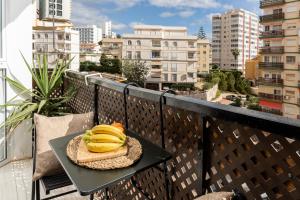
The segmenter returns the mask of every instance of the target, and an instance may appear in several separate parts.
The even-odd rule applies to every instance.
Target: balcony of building
[[[277,86],[283,86],[283,79],[275,78],[269,78],[259,77],[258,80],[258,85],[262,85]]]
[[[272,6],[276,6],[283,5],[285,2],[285,0],[261,0],[260,3],[260,7],[261,9],[266,8]]]
[[[283,100],[283,95],[270,94],[266,93],[259,93],[258,95],[260,98],[269,100],[282,102]]]
[[[260,53],[263,54],[283,54],[284,52],[284,46],[271,46],[273,47],[269,46],[264,46],[266,47],[262,47],[260,50]]]
[[[283,38],[285,36],[284,31],[285,30],[273,30],[269,31],[265,31],[261,33],[260,37],[261,39],[268,38]]]
[[[273,13],[275,14],[263,15],[265,16],[260,16],[260,23],[264,23],[271,22],[275,21],[284,20],[285,14],[283,13]]]
[[[262,69],[268,69],[279,70],[283,70],[284,66],[284,63],[280,62],[260,62],[259,64],[259,68]]]

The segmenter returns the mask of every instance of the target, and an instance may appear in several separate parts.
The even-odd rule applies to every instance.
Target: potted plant
[[[4,77],[8,83],[14,90],[18,92],[16,96],[8,101],[5,105],[0,105],[2,107],[12,108],[12,111],[7,118],[5,122],[1,122],[0,128],[5,126],[10,133],[19,125],[25,120],[32,119],[34,113],[38,113],[42,115],[49,116],[63,115],[69,112],[65,105],[75,94],[75,89],[71,88],[66,91],[60,96],[54,96],[53,93],[61,87],[63,80],[63,76],[66,69],[68,69],[72,60],[68,61],[58,61],[55,67],[49,71],[48,64],[48,60],[46,54],[38,58],[37,63],[33,62],[32,66],[26,61],[23,55],[22,56],[36,86],[31,89],[25,87],[22,83],[18,81],[8,77]]]

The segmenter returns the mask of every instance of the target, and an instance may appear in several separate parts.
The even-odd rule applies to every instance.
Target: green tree
[[[118,33],[116,37],[118,38],[122,38],[123,37],[119,34]]]
[[[146,79],[146,77],[149,72],[149,68],[150,67],[146,66],[146,63],[139,60],[130,60],[125,61],[122,67],[122,72],[125,77],[126,77],[128,82],[134,82],[140,85],[140,86],[144,86],[144,83]]]
[[[239,49],[232,49],[231,52],[234,57],[236,63],[236,67],[238,65],[237,61],[238,59],[238,55],[239,57],[240,53]]]
[[[110,65],[110,62],[106,55],[106,54],[103,53],[101,56],[100,61],[101,66],[105,68]]]
[[[207,37],[203,27],[202,25],[199,29],[198,34],[197,35],[198,39],[206,39]]]
[[[81,62],[80,65],[80,71],[99,71],[99,67],[94,63],[89,61],[84,61],[86,62]]]
[[[221,91],[227,91],[228,88],[227,77],[225,73],[221,72],[220,75],[220,80],[218,86]]]
[[[235,86],[235,81],[236,83],[234,75],[230,72],[226,72],[226,78],[228,86],[228,90],[232,92],[235,92],[236,91]]]

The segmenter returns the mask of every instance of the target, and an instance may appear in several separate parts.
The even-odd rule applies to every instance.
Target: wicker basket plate
[[[127,143],[128,151],[127,155],[122,156],[114,158],[97,161],[89,162],[78,162],[77,159],[77,153],[80,142],[82,138],[82,136],[76,136],[69,142],[66,151],[67,155],[69,158],[71,160],[76,164],[83,167],[100,170],[106,170],[120,168],[124,168],[129,166],[139,159],[142,153],[142,147],[140,143],[137,139],[131,137],[127,137]]]

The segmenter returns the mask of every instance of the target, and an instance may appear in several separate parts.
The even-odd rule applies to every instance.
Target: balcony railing
[[[277,38],[284,37],[284,30],[273,30],[271,31],[266,31],[261,33],[260,38]]]
[[[273,78],[267,78],[259,77],[258,80],[258,84],[261,85],[267,85],[282,86],[283,84],[283,79]]]
[[[261,0],[260,3],[260,8],[265,8],[271,6],[281,5],[285,3],[285,0]]]
[[[265,99],[277,101],[283,101],[283,95],[279,95],[264,93],[259,93],[259,97]]]
[[[284,20],[284,15],[285,17],[284,13],[275,13],[277,14],[272,14],[268,15],[260,16],[260,21],[261,23],[268,22],[276,21],[280,20]]]
[[[283,46],[279,46],[277,47],[263,47],[260,49],[260,53],[263,54],[283,54],[284,52],[284,48]]]
[[[74,86],[78,94],[68,104],[75,113],[81,113],[92,112],[96,113],[95,123],[111,123],[115,121],[123,123],[126,127],[136,132],[146,139],[164,148],[174,156],[166,165],[166,170],[160,166],[155,166],[117,184],[108,187],[107,191],[111,199],[155,199],[179,199],[192,200],[202,195],[206,192],[227,191],[234,189],[245,195],[247,199],[277,199],[278,193],[283,193],[290,199],[300,199],[299,163],[300,135],[300,121],[270,114],[235,107],[216,104],[187,97],[180,96],[134,87],[104,79],[97,76],[87,78],[89,84],[85,84],[85,76],[76,72],[67,72],[64,82],[64,90]]]
[[[278,62],[280,63],[270,62],[260,62],[259,64],[259,68],[264,68],[275,69],[282,70],[284,67],[284,63]]]

